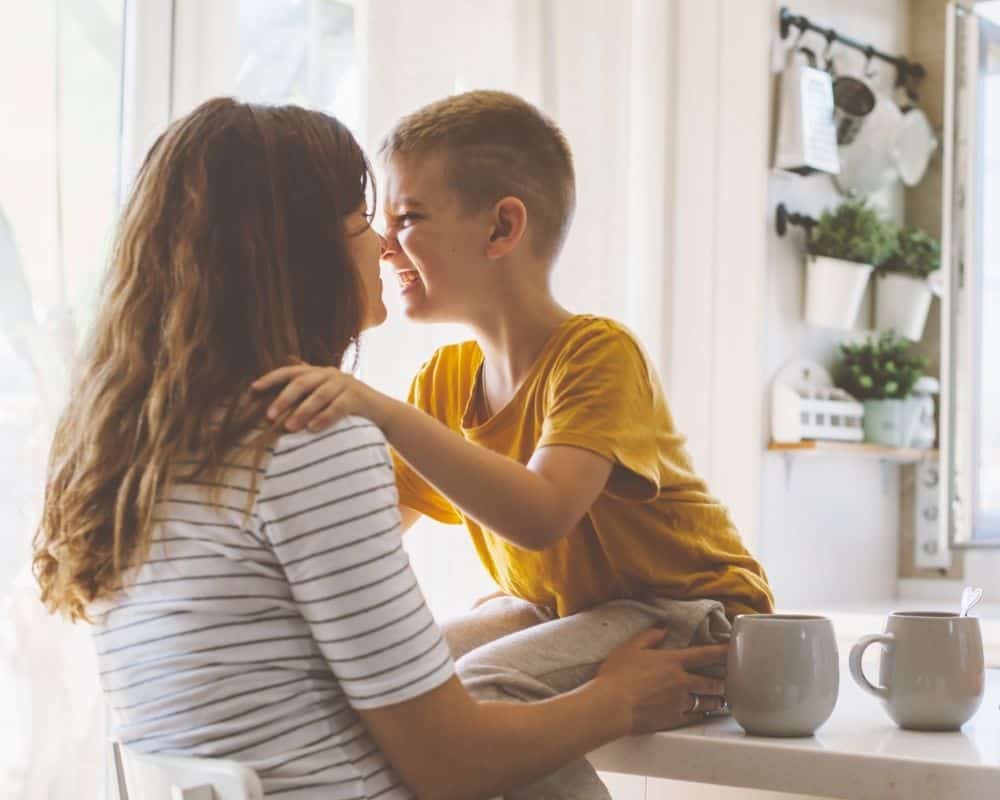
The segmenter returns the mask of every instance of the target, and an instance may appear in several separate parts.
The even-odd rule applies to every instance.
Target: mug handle
[[[888,688],[874,685],[865,676],[862,663],[862,657],[865,650],[872,644],[879,643],[888,648],[892,648],[895,644],[895,637],[891,634],[873,634],[862,637],[852,648],[849,658],[849,666],[852,677],[861,688],[882,700],[888,700]]]

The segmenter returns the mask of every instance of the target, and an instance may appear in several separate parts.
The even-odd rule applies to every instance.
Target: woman
[[[241,759],[259,773],[269,796],[288,798],[484,797],[530,781],[616,737],[688,723],[691,694],[720,695],[721,683],[686,670],[722,659],[725,647],[657,652],[664,631],[646,631],[612,654],[592,682],[570,694],[537,704],[476,703],[457,680],[447,647],[419,592],[400,541],[400,522],[391,463],[381,431],[366,420],[350,416],[325,434],[287,433],[260,425],[266,403],[248,390],[255,377],[295,360],[338,366],[362,330],[385,319],[378,269],[380,240],[369,224],[370,167],[350,133],[332,117],[294,107],[264,108],[216,98],[171,126],[150,151],[124,214],[106,288],[107,296],[83,361],[77,394],[61,421],[53,446],[43,519],[35,543],[35,569],[47,607],[93,623],[103,686],[116,712],[121,741],[143,751]]]

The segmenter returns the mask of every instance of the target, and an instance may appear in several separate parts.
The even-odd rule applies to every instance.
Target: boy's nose
[[[387,260],[398,254],[399,248],[395,238],[391,231],[386,231],[386,234],[378,234],[380,243],[380,260]]]

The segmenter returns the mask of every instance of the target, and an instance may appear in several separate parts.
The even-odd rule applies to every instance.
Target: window
[[[1000,347],[1000,231],[995,224],[984,224],[986,220],[1000,220],[1000,3],[991,3],[992,17],[997,24],[988,25],[988,33],[982,37],[984,49],[982,56],[983,78],[980,100],[981,116],[980,140],[982,144],[981,159],[983,174],[980,204],[980,251],[975,267],[977,273],[975,284],[979,287],[974,316],[974,339],[976,348],[974,401],[976,405],[975,440],[973,461],[976,480],[973,497],[973,528],[987,538],[1000,540],[1000,371],[994,368]]]
[[[1000,373],[993,367],[1000,352],[1000,233],[994,221],[1000,217],[1000,1],[978,3],[973,11],[956,15],[955,181],[952,223],[952,269],[947,352],[952,396],[945,425],[950,481],[951,534],[959,545],[1000,546]]]
[[[316,108],[337,117],[358,136],[361,122],[359,72],[355,48],[355,11],[352,3],[333,0],[241,0],[239,12],[239,71],[237,77],[237,96],[248,101],[273,104],[292,103]]]
[[[4,525],[0,545],[0,596],[13,598],[0,622],[0,748],[0,783],[17,793],[17,783],[44,774],[48,790],[60,796],[97,796],[103,781],[103,739],[90,734],[93,746],[73,740],[73,759],[66,759],[60,749],[65,744],[45,723],[47,699],[59,704],[59,713],[82,719],[80,681],[93,679],[82,666],[79,679],[66,677],[71,665],[54,656],[78,641],[87,631],[59,629],[60,641],[32,648],[23,638],[51,636],[54,622],[48,619],[27,621],[15,612],[14,579],[27,563],[41,496],[47,452],[53,427],[70,388],[68,378],[75,349],[92,318],[117,213],[124,0],[36,0],[9,8],[0,27],[0,262],[0,519]],[[12,645],[18,657],[8,660],[5,650]],[[7,674],[12,665],[27,674]]]
[[[66,395],[68,374],[75,347],[91,320],[117,213],[117,183],[123,24],[123,0],[53,0],[20,5],[16,14],[8,14],[0,33],[0,114],[4,145],[0,150],[0,374],[0,486],[0,518],[12,528],[0,560],[0,585],[4,590],[28,557],[33,513],[40,492],[49,435]]]

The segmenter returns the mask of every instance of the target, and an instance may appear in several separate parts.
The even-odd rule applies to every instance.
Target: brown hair
[[[554,257],[561,247],[569,228],[575,205],[575,181],[571,150],[561,130],[535,107],[517,96],[503,92],[479,90],[452,96],[430,104],[403,118],[387,135],[380,148],[380,155],[387,161],[395,156],[444,154],[449,180],[468,212],[482,211],[506,195],[519,197],[527,208],[536,250],[541,256]]]
[[[181,462],[195,460],[187,477],[221,475],[224,455],[249,450],[256,464],[275,434],[260,423],[263,400],[249,396],[248,386],[255,378],[296,358],[312,363],[338,365],[360,332],[364,311],[360,278],[349,257],[342,220],[361,206],[372,187],[370,167],[352,134],[334,118],[294,106],[260,107],[218,97],[171,125],[149,151],[122,216],[104,288],[104,299],[75,378],[76,391],[58,425],[51,451],[42,519],[34,541],[34,570],[47,608],[87,620],[87,605],[120,589],[124,573],[148,556],[156,501],[167,495]]]

